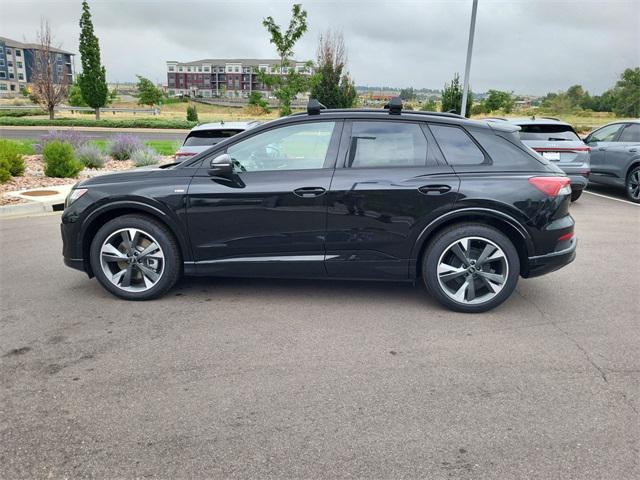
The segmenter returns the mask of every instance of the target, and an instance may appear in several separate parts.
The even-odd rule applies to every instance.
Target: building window
[[[23,68],[23,66],[22,62],[18,61],[16,63],[17,68]]]
[[[24,81],[24,75],[21,73],[18,74],[18,78],[20,81]]]
[[[15,56],[17,57],[21,57],[21,52],[22,54],[21,50],[15,50]]]
[[[9,67],[13,67],[13,62],[10,60],[7,61],[7,66]]]
[[[4,59],[0,59],[0,67],[4,67],[5,66],[5,62]]]
[[[0,90],[2,90],[6,91],[7,89],[7,84],[5,83],[0,83]],[[0,72],[0,78],[3,78],[2,75],[5,72]]]
[[[9,75],[9,79],[13,79],[15,78],[14,73],[11,73],[10,71]]]
[[[6,72],[2,71],[0,71],[0,79],[6,79]]]
[[[208,72],[210,71],[210,67],[205,66],[204,68],[203,66],[203,70],[204,72]]]
[[[174,66],[169,66],[168,69],[169,72],[174,72],[175,69]]]
[[[240,72],[240,67],[238,66],[236,66],[234,70],[237,74],[238,73]]]
[[[6,51],[7,55],[11,55],[12,54],[12,50],[9,48],[7,48]]]
[[[183,72],[183,67],[179,67],[179,72]]]

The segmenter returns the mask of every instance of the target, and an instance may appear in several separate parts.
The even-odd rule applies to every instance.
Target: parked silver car
[[[592,148],[591,157],[591,168],[592,174],[589,179],[590,182],[624,187],[628,198],[633,202],[640,203],[640,120],[632,120],[608,124],[592,132],[585,138],[585,142]]]
[[[590,173],[590,156],[591,148],[584,143],[571,125],[552,117],[512,118],[495,118],[486,119],[492,121],[505,121],[520,126],[520,138],[522,142],[559,167],[571,178],[571,201],[575,201],[581,196],[583,189],[587,186]]]
[[[176,161],[183,161],[210,148],[210,147],[226,139],[262,123],[257,121],[251,121],[249,122],[230,122],[208,123],[202,124],[195,127],[188,134],[183,144],[175,154]]]

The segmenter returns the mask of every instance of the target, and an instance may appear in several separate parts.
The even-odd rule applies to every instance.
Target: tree
[[[58,70],[57,65],[56,50],[52,45],[52,37],[49,22],[42,20],[40,29],[37,34],[38,42],[38,47],[35,53],[32,68],[32,93],[33,97],[39,105],[49,113],[49,118],[54,120],[55,108],[67,95],[69,82],[68,77],[62,69]]]
[[[636,117],[640,117],[640,67],[634,68],[627,68],[621,75],[614,89],[614,94],[613,111],[617,116]]]
[[[79,107],[84,107],[88,106],[82,97],[82,93],[77,79],[76,79],[69,89],[68,97],[68,101],[69,105]]]
[[[316,72],[312,80],[312,85],[310,95],[328,108],[351,108],[355,103],[357,95],[354,84],[345,70],[347,61],[347,55],[342,34],[329,31],[325,34],[320,35],[317,56]]]
[[[492,89],[487,92],[488,94],[483,102],[483,110],[487,113],[502,109],[505,113],[509,113],[513,110],[514,104],[514,100],[512,94],[508,92],[495,90]]]
[[[437,105],[435,99],[431,98],[428,99],[428,100],[424,102],[420,110],[424,111],[428,111],[435,112],[437,107]]]
[[[137,85],[138,95],[138,105],[146,105],[153,106],[159,103],[163,97],[163,92],[158,88],[148,79],[137,74],[138,81]]]
[[[253,105],[253,106],[262,108],[264,111],[268,111],[268,103],[263,97],[261,93],[257,91],[252,91],[249,96],[249,100],[248,101],[249,105]]]
[[[441,112],[448,112],[452,111],[460,115],[461,110],[463,91],[463,89],[459,79],[459,74],[456,72],[452,80],[451,84],[445,84],[442,94],[442,99]],[[467,118],[471,115],[471,109],[473,101],[472,97],[472,93],[469,89],[467,100],[466,113]]]
[[[260,80],[266,85],[272,88],[274,96],[279,100],[281,116],[291,114],[291,102],[294,96],[308,89],[309,83],[308,79],[294,69],[290,68],[288,59],[293,55],[293,46],[307,30],[307,12],[303,10],[300,4],[294,4],[292,8],[292,16],[287,31],[283,33],[281,29],[270,15],[263,20],[263,25],[271,36],[270,43],[274,44],[280,59],[279,71],[274,75],[269,75],[264,72],[258,72]]]
[[[400,90],[399,97],[404,101],[409,101],[417,99],[417,95],[413,87],[408,87],[410,88],[405,88]]]
[[[78,82],[84,101],[91,107],[95,109],[96,119],[100,118],[100,108],[104,107],[107,103],[109,93],[106,81],[106,71],[103,65],[101,65],[99,41],[94,32],[90,11],[87,0],[83,0],[82,5],[83,12],[79,24],[81,30],[79,44],[79,49],[81,57],[82,72],[78,77]]]

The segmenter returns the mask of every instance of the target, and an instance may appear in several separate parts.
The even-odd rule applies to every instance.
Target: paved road
[[[141,129],[85,129],[81,127],[74,127],[73,130],[77,131],[81,135],[86,137],[92,140],[97,139],[108,139],[120,133],[125,133],[135,135],[139,137],[143,140],[162,140],[183,141],[186,136],[186,131],[178,130]],[[50,127],[13,128],[0,127],[0,138],[23,139],[36,139],[48,133],[53,130],[61,130],[60,128]],[[68,130],[68,127],[63,130]]]
[[[621,479],[640,479],[640,314],[637,258],[640,234],[640,207],[585,194],[572,208],[580,238],[578,258],[571,266],[548,276],[519,282],[517,293],[502,307],[485,315],[467,316],[442,310],[420,288],[396,284],[208,279],[184,280],[167,298],[139,304],[116,300],[83,275],[62,266],[57,215],[0,221],[0,315],[0,478],[164,477],[303,478]]]

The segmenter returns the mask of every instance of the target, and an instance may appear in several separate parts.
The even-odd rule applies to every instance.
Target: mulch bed
[[[42,155],[26,155],[23,157],[26,167],[24,175],[19,177],[13,177],[5,183],[0,183],[0,206],[27,203],[28,200],[12,197],[5,194],[9,192],[38,188],[44,188],[62,185],[74,184],[81,180],[105,173],[110,173],[128,170],[135,168],[133,162],[129,160],[125,161],[119,161],[108,158],[103,169],[85,169],[81,171],[77,178],[52,178],[44,176],[44,163],[42,159]],[[174,162],[174,156],[162,156],[159,165]]]

